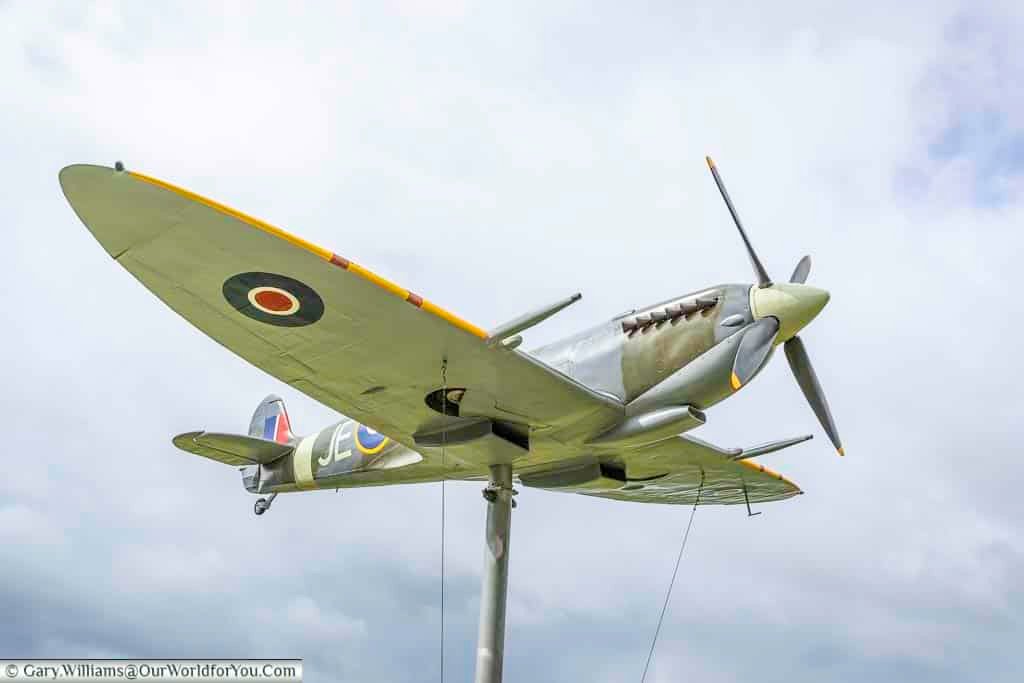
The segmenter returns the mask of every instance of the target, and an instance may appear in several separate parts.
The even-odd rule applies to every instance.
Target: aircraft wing
[[[442,359],[447,357],[447,386],[465,389],[463,403],[472,405],[472,413],[512,423],[558,438],[562,430],[584,428],[582,424],[610,424],[620,412],[622,406],[521,352],[486,345],[486,331],[337,254],[218,203],[143,174],[93,165],[72,165],[60,171],[61,189],[82,221],[109,254],[177,313],[229,350],[301,392],[412,448],[413,435],[440,417],[426,402],[426,396],[442,387]]]
[[[573,486],[541,486],[550,490],[577,493],[625,501],[668,504],[693,505],[700,489],[700,504],[745,504],[744,488],[751,504],[782,500],[803,493],[796,484],[751,459],[733,459],[744,451],[723,449],[693,437],[682,435],[624,454],[621,459],[624,468],[620,470],[603,469],[601,478]],[[530,485],[529,475],[523,477],[523,485]]]

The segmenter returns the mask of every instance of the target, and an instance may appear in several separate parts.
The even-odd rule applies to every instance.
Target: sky
[[[5,417],[0,523],[0,657],[303,657],[309,681],[439,681],[440,488],[434,485],[284,495],[259,519],[235,469],[174,450],[170,436],[193,429],[244,432],[255,405],[271,391],[285,397],[295,431],[308,434],[339,416],[248,365],[185,323],[108,258],[62,199],[56,172],[69,163],[124,164],[225,202],[356,260],[485,328],[578,290],[584,300],[526,335],[533,348],[627,310],[715,283],[752,281],[748,261],[702,158],[713,155],[768,272],[783,280],[805,252],[815,260],[808,283],[830,290],[832,302],[803,334],[848,453],[836,457],[779,354],[751,386],[711,410],[697,436],[729,448],[813,432],[814,441],[762,459],[807,491],[752,518],[732,506],[698,509],[648,681],[1018,681],[1016,653],[1024,634],[1022,502],[1019,260],[1024,250],[1024,8],[1012,2],[856,3],[475,3],[453,0],[308,5],[0,2],[0,228],[5,241],[0,256],[0,409]],[[639,680],[689,508],[629,504],[523,489],[513,521],[505,680]],[[472,677],[485,510],[475,482],[447,487],[446,681]]]

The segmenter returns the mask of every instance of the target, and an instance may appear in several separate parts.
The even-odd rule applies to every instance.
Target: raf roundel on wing
[[[295,279],[279,274],[260,272],[246,272],[229,277],[223,284],[223,297],[238,311],[249,318],[272,325],[287,327],[297,327],[313,324],[321,318],[324,312],[324,305],[320,296],[309,286]]]

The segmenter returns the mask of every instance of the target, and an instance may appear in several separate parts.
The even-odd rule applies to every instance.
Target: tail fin
[[[283,400],[278,396],[271,394],[260,403],[253,415],[249,429],[249,435],[253,437],[283,443],[289,443],[295,438],[292,432],[289,418]]]

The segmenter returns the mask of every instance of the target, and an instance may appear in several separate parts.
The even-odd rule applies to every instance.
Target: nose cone
[[[765,288],[751,287],[751,308],[755,318],[774,316],[780,321],[780,329],[776,339],[778,344],[791,338],[816,317],[828,302],[831,297],[827,291],[807,285],[792,283],[777,283]]]

